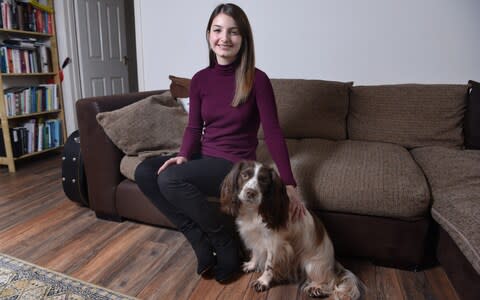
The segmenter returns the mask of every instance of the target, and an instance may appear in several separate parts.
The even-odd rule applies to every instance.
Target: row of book
[[[57,84],[39,84],[41,85],[30,87],[12,87],[4,90],[5,105],[7,117],[14,116],[61,109],[60,108],[57,93]]]
[[[9,74],[20,73],[45,73],[52,72],[53,70],[50,47],[42,44],[35,45],[32,49],[6,44],[5,41],[0,44],[0,69],[1,73]]]
[[[10,128],[10,136],[12,147],[14,157],[19,157],[23,155],[52,148],[61,146],[63,144],[62,125],[62,121],[59,119],[48,119],[44,121],[40,119],[32,119],[18,127]],[[0,130],[0,156],[6,156],[5,144],[3,140],[3,135],[1,127]]]
[[[28,31],[39,32],[49,34],[53,34],[53,15],[42,9],[37,8],[40,5],[32,5],[37,3],[36,1],[26,0],[0,0],[1,13],[0,16],[0,28],[9,29]]]

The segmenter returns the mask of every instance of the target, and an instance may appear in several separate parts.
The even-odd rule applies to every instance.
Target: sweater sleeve
[[[272,86],[270,80],[266,74],[257,70],[255,78],[255,93],[257,105],[263,130],[264,130],[265,140],[270,153],[278,169],[283,182],[287,185],[292,185],[296,186],[296,182],[292,173],[288,150],[279,123],[276,104]]]
[[[203,120],[201,114],[201,100],[198,80],[198,76],[194,76],[191,81],[189,95],[189,117],[187,126],[184,132],[182,144],[178,155],[190,159],[192,155],[200,152],[201,141],[203,126]]]

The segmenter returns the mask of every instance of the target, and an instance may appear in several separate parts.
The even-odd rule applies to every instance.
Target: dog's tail
[[[362,294],[364,294],[366,287],[352,272],[346,269],[337,261],[335,266],[336,276],[336,282],[335,287],[333,293],[333,298],[337,300],[350,300],[359,299]]]

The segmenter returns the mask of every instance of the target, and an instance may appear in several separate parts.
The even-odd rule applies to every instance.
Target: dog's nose
[[[247,189],[246,192],[247,197],[250,199],[254,198],[256,197],[258,193],[253,189]]]

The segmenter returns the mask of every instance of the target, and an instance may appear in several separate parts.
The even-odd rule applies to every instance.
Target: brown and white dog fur
[[[295,221],[291,220],[289,213],[289,198],[286,192],[286,188],[275,170],[259,163],[254,161],[243,161],[235,164],[225,179],[222,185],[220,202],[223,211],[236,217],[236,222],[241,237],[245,245],[251,252],[251,260],[243,264],[243,270],[247,272],[258,271],[264,273],[252,284],[256,291],[260,292],[268,289],[273,282],[296,281],[305,280],[303,289],[310,297],[320,297],[331,296],[335,299],[358,299],[361,293],[362,283],[353,273],[347,270],[339,263],[335,261],[333,245],[323,225],[315,215],[307,211],[305,216]]]

